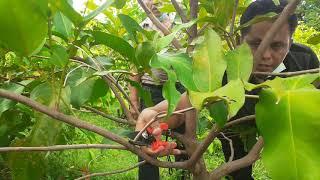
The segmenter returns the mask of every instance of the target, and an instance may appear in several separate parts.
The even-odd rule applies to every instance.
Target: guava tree
[[[171,30],[163,25],[143,1],[107,0],[98,5],[92,0],[88,0],[85,11],[80,13],[74,10],[70,2],[63,0],[51,0],[31,1],[14,0],[0,2],[0,60],[1,65],[0,114],[1,151],[9,163],[13,179],[40,179],[44,175],[46,160],[44,154],[28,151],[55,151],[60,150],[93,148],[127,150],[146,159],[131,168],[114,172],[88,175],[78,178],[83,179],[93,176],[120,173],[148,162],[159,167],[185,169],[190,171],[195,179],[219,179],[236,170],[254,163],[260,156],[263,147],[262,158],[268,171],[273,179],[320,179],[319,166],[319,138],[320,116],[318,108],[320,100],[320,91],[312,84],[320,78],[318,69],[299,72],[277,73],[252,72],[253,59],[259,59],[262,53],[269,44],[272,36],[296,8],[299,0],[292,0],[279,17],[259,47],[257,53],[252,57],[249,47],[245,44],[238,46],[239,30],[244,27],[235,26],[236,19],[251,1],[242,0],[228,1],[218,0],[162,1],[161,12],[176,12],[180,18]],[[133,127],[136,121],[130,112],[128,107],[134,107],[128,97],[128,84],[135,86],[139,91],[139,97],[150,103],[150,94],[142,89],[138,83],[131,81],[129,77],[138,74],[149,72],[151,68],[160,68],[166,72],[169,80],[164,84],[163,93],[169,104],[167,112],[159,114],[152,121],[189,111],[208,109],[214,123],[203,140],[192,139],[174,132],[173,136],[185,146],[190,159],[183,162],[168,162],[155,159],[142,151],[133,143],[137,138],[132,140],[108,130],[86,122],[76,116],[75,109],[83,109],[96,113],[116,122],[121,126]],[[214,139],[225,130],[246,122],[256,120],[259,136],[246,157],[234,161],[232,155],[229,161],[213,170],[207,169],[202,156]],[[56,145],[65,143],[61,137],[67,128],[72,129],[72,127],[88,130],[114,142],[119,145],[98,144]],[[246,98],[260,99],[256,109],[256,115],[229,121],[243,105]],[[186,89],[194,107],[175,111],[180,95],[174,86],[178,80]],[[256,85],[247,82],[251,75],[282,76]],[[160,31],[146,31],[138,24],[147,16]],[[251,20],[246,26],[274,17],[274,14],[268,14]],[[257,88],[262,89],[258,97],[245,94]],[[229,82],[222,87],[222,79],[226,72]],[[104,20],[100,20],[95,17],[104,14]],[[109,109],[111,104],[116,105],[117,109]],[[118,110],[118,117],[111,113]],[[129,71],[136,68],[137,72]]]

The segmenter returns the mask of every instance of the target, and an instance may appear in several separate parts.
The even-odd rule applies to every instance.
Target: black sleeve
[[[319,60],[316,54],[310,49],[310,60],[309,69],[314,69],[319,68],[320,64],[319,66]]]

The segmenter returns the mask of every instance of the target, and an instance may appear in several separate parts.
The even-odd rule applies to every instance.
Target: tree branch
[[[228,162],[229,162],[233,161],[234,157],[234,151],[232,139],[229,138],[225,136],[223,132],[219,133],[229,142],[229,144],[231,152]]]
[[[230,36],[232,37],[234,34],[234,28],[236,16],[237,10],[239,4],[239,0],[235,0],[235,3],[233,11],[232,19],[230,27]]]
[[[112,75],[108,74],[104,76],[101,76],[112,90],[115,93],[115,90],[117,94],[114,95],[117,97],[115,98],[120,98],[122,99],[118,99],[122,108],[124,111],[129,120],[133,123],[135,122],[134,118],[132,117],[130,112],[126,106],[120,94],[118,93],[114,87],[110,87],[113,86],[110,84],[114,84],[114,85],[122,94],[127,100],[136,112],[138,114],[140,114],[139,110],[134,106],[129,97],[124,90],[118,83],[114,78]],[[97,69],[90,65],[84,62],[83,58],[79,57],[72,57],[71,60],[76,63],[79,63],[92,69],[96,71],[99,71],[99,69]],[[129,117],[131,116],[132,118]],[[98,66],[97,68],[99,68]]]
[[[126,150],[127,148],[123,146],[115,145],[97,144],[78,144],[76,145],[59,145],[40,147],[0,147],[0,152],[17,152],[36,151],[61,151],[75,149],[113,149]]]
[[[105,113],[94,108],[87,106],[82,106],[84,109],[89,110],[89,111],[104,117],[116,122],[125,124],[134,125],[136,124],[130,121],[127,121],[127,120],[112,116]]]
[[[255,62],[254,69],[257,64],[259,64],[262,55],[270,44],[273,39],[274,34],[276,34],[279,29],[280,28],[285,24],[291,14],[293,14],[297,6],[300,2],[300,0],[292,0],[284,9],[277,20],[274,22],[272,26],[263,39],[256,52],[254,56]]]
[[[131,123],[135,123],[135,121],[126,104],[124,101],[124,100],[121,96],[118,90],[114,84],[112,84],[111,80],[104,76],[102,76],[103,79],[108,85],[114,94],[115,96],[118,100],[125,114],[128,119],[129,122]]]
[[[300,71],[290,72],[277,73],[265,72],[254,72],[251,74],[255,75],[259,75],[272,76],[280,76],[287,77],[300,75],[304,74],[313,73],[320,73],[320,68],[315,68],[317,69],[312,69]]]
[[[181,17],[182,23],[186,23],[189,22],[189,21],[186,15],[180,6],[177,2],[176,0],[171,0],[172,3],[179,16]]]
[[[198,0],[190,0],[190,14],[191,20],[196,19],[198,16]],[[190,27],[189,32],[191,36],[189,39],[189,42],[193,42],[192,41],[197,35],[197,23],[196,23]]]
[[[143,1],[144,0],[138,0],[138,2],[147,15],[155,26],[165,35],[169,35],[171,33],[157,18],[152,12],[146,5]],[[175,37],[172,42],[172,44],[173,44],[175,48],[179,50],[182,47],[179,42]]]
[[[136,168],[146,163],[146,161],[142,161],[137,164],[131,167],[125,169],[117,170],[110,172],[99,173],[95,173],[80,177],[80,178],[75,179],[75,180],[90,179],[90,177],[102,176],[106,176],[120,173],[126,172]]]
[[[144,159],[148,162],[158,167],[173,168],[187,169],[186,162],[177,162],[173,163],[169,162],[163,162],[153,158],[141,151],[141,149],[131,144],[125,139],[102,128],[91,124],[79,119],[75,117],[65,115],[65,114],[61,113],[54,109],[51,109],[31,99],[21,95],[17,94],[1,89],[0,90],[0,97],[8,99],[21,103],[30,107],[55,119],[66,123],[75,127],[91,131],[120,144],[126,147],[131,152],[136,154]]]
[[[260,151],[262,150],[264,143],[262,138],[261,136],[257,142],[246,156],[240,159],[230,162],[224,164],[219,167],[210,173],[210,179],[220,179],[224,176],[239,169],[246,167],[252,164],[257,160],[259,159],[260,155]]]
[[[249,115],[251,116],[248,116],[234,120],[233,120],[225,125],[223,128],[220,128],[216,125],[212,128],[203,142],[199,145],[190,158],[187,162],[187,165],[190,166],[194,165],[200,158],[206,150],[211,143],[223,129],[225,129],[237,124],[248,121],[254,120],[255,118],[255,116],[253,115]]]

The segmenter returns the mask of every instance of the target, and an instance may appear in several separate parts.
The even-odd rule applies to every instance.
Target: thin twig
[[[176,0],[171,0],[172,3],[179,16],[181,17],[182,23],[186,23],[189,22],[189,21],[186,15],[183,10],[180,6]]]
[[[190,19],[192,20],[197,18],[198,16],[198,0],[190,0]],[[189,32],[191,36],[189,39],[189,42],[193,42],[192,41],[197,35],[197,23],[196,23],[189,28]]]
[[[0,152],[15,152],[42,151],[60,151],[78,149],[111,149],[126,150],[127,148],[123,146],[116,145],[98,144],[76,144],[72,145],[55,145],[51,146],[35,147],[0,147]]]
[[[259,99],[259,96],[257,95],[247,95],[246,93],[245,97],[251,99]]]
[[[234,125],[248,121],[251,121],[255,119],[255,116],[253,115],[249,115],[251,116],[246,116],[232,121],[227,123],[223,128],[221,128],[216,125],[212,127],[212,128],[203,142],[199,145],[190,158],[187,162],[188,166],[191,166],[195,164],[200,158],[206,150],[211,143],[218,135],[222,130],[230,127]]]
[[[6,81],[9,81],[10,82],[21,86],[25,87],[27,86],[18,82],[11,81],[11,79],[3,77],[0,76],[0,79],[2,79]]]
[[[117,170],[109,172],[99,173],[95,173],[80,177],[80,178],[75,179],[75,180],[90,179],[91,177],[102,176],[107,176],[120,173],[126,172],[136,168],[146,163],[145,159],[144,161],[142,161],[135,165],[131,167],[124,169]]]
[[[124,100],[121,96],[121,95],[115,85],[113,84],[112,83],[107,77],[103,76],[102,77],[103,79],[108,85],[118,100],[124,112],[124,113],[128,119],[131,123],[134,123],[135,121],[126,104]]]
[[[257,142],[246,156],[240,159],[230,162],[224,164],[212,171],[210,174],[211,179],[217,180],[228,174],[237,170],[248,166],[255,162],[255,161],[259,159],[261,150],[262,150],[264,143],[262,137],[260,137]]]
[[[144,0],[138,0],[138,2],[147,15],[155,26],[165,35],[169,35],[171,33],[168,28],[164,26],[157,18],[147,6],[143,1]],[[172,42],[172,43],[176,49],[180,50],[182,46],[181,45],[177,39],[175,37]]]
[[[127,120],[120,118],[109,115],[103,112],[91,107],[87,106],[81,106],[85,109],[89,110],[89,111],[97,114],[104,117],[119,123],[127,124],[131,125],[135,125],[135,123],[127,121]]]
[[[131,152],[136,154],[144,159],[148,162],[158,167],[173,168],[188,169],[186,162],[165,162],[157,160],[143,152],[141,149],[131,144],[125,139],[100,127],[94,125],[74,117],[66,115],[54,109],[51,109],[31,99],[21,95],[10,92],[6,90],[0,89],[0,97],[8,99],[21,103],[30,107],[35,110],[47,115],[53,118],[53,120],[58,120],[78,128],[84,129],[98,134],[104,137],[120,144],[126,147]]]
[[[232,19],[230,27],[230,36],[232,37],[234,33],[234,28],[236,16],[237,10],[239,4],[239,0],[235,0],[235,2],[233,12]]]
[[[129,97],[122,87],[117,82],[115,78],[109,73],[108,74],[101,76],[105,81],[111,89],[115,94],[116,98],[119,100],[120,104],[126,115],[129,119],[131,121],[134,123],[135,121],[130,112],[128,108],[127,108],[123,99],[116,89],[117,88],[127,100],[133,108],[137,114],[140,114],[139,110],[134,106]],[[96,71],[99,71],[99,69],[97,69],[90,65],[84,62],[82,58],[78,57],[73,57],[72,60],[74,62],[82,64],[87,66]],[[99,68],[98,66],[97,68]]]
[[[312,69],[300,71],[290,72],[277,73],[265,72],[254,72],[251,74],[257,75],[272,76],[280,76],[287,77],[300,75],[304,74],[313,73],[320,73],[320,68],[315,68],[317,69]]]
[[[225,135],[222,131],[220,134],[229,142],[229,144],[231,152],[228,162],[229,162],[233,161],[234,157],[234,152],[233,143],[231,139],[226,136]]]
[[[197,36],[201,35],[206,29],[208,26],[209,28],[209,23],[205,23],[199,30]]]

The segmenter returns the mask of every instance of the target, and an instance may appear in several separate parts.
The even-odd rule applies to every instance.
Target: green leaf
[[[52,7],[57,9],[61,12],[72,21],[75,26],[80,26],[80,24],[83,20],[82,16],[76,11],[73,9],[72,5],[69,4],[67,0],[49,0],[50,4]]]
[[[80,107],[86,102],[89,100],[94,90],[93,88],[96,80],[97,79],[91,78],[84,81],[78,85],[74,87],[71,87],[71,103],[75,108],[79,108]]]
[[[111,48],[122,55],[124,57],[129,59],[127,60],[129,60],[134,63],[135,61],[135,51],[134,49],[128,42],[121,38],[110,34],[99,31],[92,31],[91,33],[94,39],[94,43],[93,41],[92,45],[97,45],[102,44],[107,46]]]
[[[246,23],[238,27],[235,31],[237,31],[250,26],[259,22],[271,20],[275,18],[278,14],[274,12],[270,12],[263,15],[260,15],[256,16],[252,19]]]
[[[248,83],[246,83],[245,88],[246,86],[246,90],[251,91],[254,89],[255,89],[263,87],[269,87],[279,92],[286,90],[303,89],[315,89],[315,87],[312,83],[320,77],[320,74],[304,74],[306,75],[301,75],[287,78],[283,78],[277,77],[275,79],[266,81],[266,82],[256,85]]]
[[[59,67],[63,67],[68,63],[69,59],[68,53],[67,52],[65,48],[65,47],[58,45],[54,45],[53,47],[52,45],[51,51],[52,49],[52,54],[49,60],[50,63]]]
[[[86,16],[84,17],[83,21],[83,25],[87,24],[87,23],[98,15],[107,8],[114,3],[115,0],[106,0],[106,2],[104,3],[96,9],[90,13]]]
[[[42,47],[44,43],[48,28],[47,23],[46,9],[47,7],[47,1],[35,1],[13,0],[8,1],[0,1],[0,44],[11,50],[18,52],[25,56],[36,54]]]
[[[319,156],[320,148],[319,144],[320,134],[319,135],[320,121],[319,105],[320,99],[320,91],[315,89],[308,89],[290,90],[278,92],[269,89],[261,92],[259,102],[256,106],[256,124],[264,140],[264,148],[262,154],[262,159],[266,168],[270,174],[271,178],[275,180],[289,179],[304,180],[320,179],[319,163],[320,161]]]
[[[211,92],[221,87],[222,83],[222,79],[227,66],[227,63],[223,57],[222,50],[221,39],[217,33],[210,29],[205,33],[205,37],[204,41],[196,46],[193,56],[193,79],[197,88],[201,92]]]
[[[307,41],[308,44],[316,45],[320,43],[320,33],[316,34],[310,37]]]
[[[84,104],[89,101],[93,102],[97,100],[97,99],[106,95],[108,91],[108,86],[106,86],[105,82],[100,78],[93,77],[89,78],[85,76],[80,79],[74,86],[71,86],[71,103],[75,108],[79,108],[80,107]]]
[[[200,7],[203,7],[209,13],[213,15],[214,19],[214,25],[221,26],[219,27],[225,28],[228,24],[232,17],[233,10],[234,4],[235,1],[214,0],[200,0]]]
[[[231,81],[226,85],[220,88],[213,92],[199,92],[189,91],[188,93],[192,106],[199,110],[200,109],[201,109],[204,104],[208,104],[214,103],[223,99],[228,106],[228,118],[231,118],[236,115],[239,110],[243,105],[245,101],[245,95],[244,86],[240,79],[237,80],[233,80]]]
[[[13,92],[17,94],[21,94],[23,91],[25,87],[23,86],[22,85],[26,85],[33,81],[30,80],[28,80],[20,82],[21,85],[19,85],[15,83],[4,83],[1,89],[7,90],[11,92]],[[12,107],[17,103],[15,102],[4,98],[0,98],[0,117],[2,113],[6,111]]]
[[[161,50],[169,45],[175,37],[178,32],[183,29],[187,28],[191,26],[195,23],[197,22],[197,20],[193,20],[187,23],[175,26],[172,30],[172,33],[163,37],[158,39],[156,37],[154,41],[154,46],[157,52],[161,51]]]
[[[104,67],[108,69],[112,66],[114,65],[114,61],[110,58],[106,56],[99,56],[94,58],[96,59],[96,60],[100,62],[100,64],[104,66]]]
[[[250,47],[245,43],[239,47],[235,50],[231,51],[229,51],[225,57],[225,58],[227,62],[227,73],[228,81],[233,80],[240,79],[244,81],[248,81],[252,71],[253,65],[253,58]]]
[[[176,87],[177,77],[175,71],[170,68],[172,67],[168,64],[164,63],[164,59],[158,58],[159,57],[158,55],[154,55],[150,63],[151,67],[156,68],[160,68],[162,69],[167,73],[168,79],[163,86],[162,92],[163,96],[168,102],[168,105],[167,116],[168,118],[175,109],[178,103],[181,95],[179,91],[177,91]]]
[[[180,99],[181,95],[179,91],[177,91],[176,87],[175,87],[177,79],[175,74],[174,71],[170,70],[167,70],[168,77],[168,81],[167,81],[164,83],[162,92],[163,96],[168,102],[167,118],[168,117],[169,117],[176,108],[177,105]]]
[[[93,86],[94,93],[93,91],[89,100],[92,102],[96,101],[97,99],[106,95],[108,91],[109,88],[108,87],[105,81],[100,78],[98,78],[95,82]]]
[[[137,32],[142,32],[143,34],[144,30],[142,28],[134,19],[127,15],[121,14],[118,15],[118,16],[122,24],[125,28],[129,35],[131,39],[132,40],[136,42],[137,43],[138,43],[137,34]]]
[[[151,93],[143,88],[140,83],[139,83],[135,81],[129,80],[131,79],[126,79],[130,84],[131,86],[135,87],[138,91],[138,96],[143,99],[144,104],[148,107],[150,107],[154,105],[153,101],[152,100]]]
[[[280,5],[280,1],[278,0],[273,0],[274,4],[278,6]]]
[[[71,38],[73,34],[72,35],[73,26],[71,21],[65,16],[60,12],[57,12],[54,17],[53,20],[54,29],[53,30],[59,33],[64,36],[65,39],[67,39]]]
[[[54,98],[53,94],[54,94],[52,87],[49,83],[43,83],[41,84],[40,84],[33,89],[30,94],[30,98],[41,103],[42,104],[48,105],[53,99],[51,98]]]
[[[125,5],[127,1],[128,0],[115,0],[117,1],[113,1],[115,2],[111,5],[117,8],[118,9],[122,9]]]
[[[138,45],[136,49],[135,56],[135,60],[136,60],[135,64],[140,68],[140,67],[146,70],[149,69],[150,69],[149,63],[151,59],[156,53],[151,43],[149,42],[143,42],[139,44]]]
[[[150,62],[150,65],[155,68],[157,68],[168,69],[173,68],[180,83],[189,90],[197,91],[197,89],[194,82],[193,83],[192,68],[192,59],[186,54],[182,53],[176,54],[171,54],[167,53],[165,54],[158,54],[154,56]]]
[[[208,108],[210,115],[213,119],[218,125],[219,127],[223,127],[224,126],[228,119],[228,107],[225,101],[221,100],[222,101],[219,101],[209,105]]]

